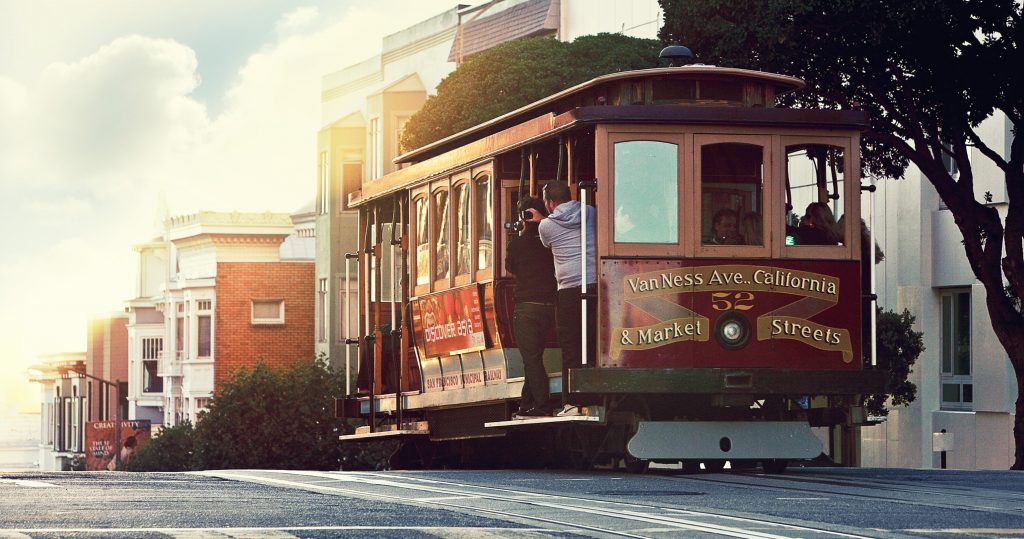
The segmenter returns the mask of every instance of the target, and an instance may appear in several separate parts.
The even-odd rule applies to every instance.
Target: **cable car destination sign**
[[[606,265],[602,266],[609,280],[608,294],[621,297],[620,309],[612,309],[610,316],[609,354],[614,361],[626,350],[649,350],[680,342],[708,342],[716,333],[715,321],[720,321],[726,313],[737,319],[753,318],[757,341],[782,340],[796,341],[820,350],[841,352],[843,362],[849,364],[854,358],[850,329],[823,324],[810,319],[838,304],[840,300],[840,278],[835,275],[785,267],[735,264],[686,267],[666,267],[649,271],[625,273],[623,268]],[[630,269],[669,265],[668,261],[629,261]],[[744,328],[724,330],[738,335]],[[655,318],[657,323],[636,324]],[[637,309],[648,316],[639,315]]]

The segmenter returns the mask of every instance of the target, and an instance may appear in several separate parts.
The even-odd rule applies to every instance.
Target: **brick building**
[[[296,361],[310,361],[314,356],[314,306],[313,222],[310,214],[202,212],[168,219],[163,237],[135,247],[139,254],[138,297],[127,302],[130,360],[128,400],[131,406],[130,419],[148,419],[155,424],[174,425],[186,420],[194,422],[218,389],[240,367],[253,365],[260,358],[272,366],[285,366]]]
[[[314,356],[313,333],[314,322],[313,265],[308,262],[281,262],[276,263],[222,262],[217,265],[215,329],[218,345],[218,361],[214,370],[214,386],[215,390],[239,368],[252,364],[254,358],[262,358],[269,366],[284,367],[298,360],[308,360]]]
[[[102,420],[116,417],[117,393],[115,385],[120,384],[121,396],[127,396],[128,386],[128,314],[120,313],[106,318],[98,318],[87,321],[87,334],[86,373],[97,379],[112,382],[108,385],[98,381],[90,381],[92,388],[89,406],[91,420]],[[122,417],[127,418],[126,400],[123,399]]]

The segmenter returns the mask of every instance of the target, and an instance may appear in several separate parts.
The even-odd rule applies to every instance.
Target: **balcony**
[[[167,377],[182,377],[182,362],[184,355],[183,351],[176,351],[173,357],[175,358],[173,361],[169,359],[168,355],[163,351],[158,352],[159,369],[158,376],[166,378]]]

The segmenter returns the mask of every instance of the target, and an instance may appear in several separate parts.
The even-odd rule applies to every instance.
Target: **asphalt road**
[[[882,469],[803,468],[778,476],[732,473],[686,475],[670,470],[658,470],[643,476],[618,472],[520,471],[339,472],[251,471],[239,470],[179,474],[84,472],[0,474],[0,538],[103,537],[604,537],[749,537],[758,539],[788,537],[1024,537],[1024,475],[1018,472],[983,472]]]

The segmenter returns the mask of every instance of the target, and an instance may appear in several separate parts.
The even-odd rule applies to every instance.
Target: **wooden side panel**
[[[783,368],[805,370],[861,370],[860,321],[861,295],[858,261],[785,260],[766,265],[764,260],[673,259],[669,260],[603,259],[601,265],[601,326],[599,367],[656,368]],[[730,328],[739,340],[728,341]]]

